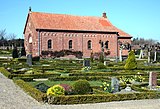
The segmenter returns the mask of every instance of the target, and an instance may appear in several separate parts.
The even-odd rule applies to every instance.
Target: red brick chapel
[[[100,43],[100,41],[105,43],[106,45],[103,52],[110,51],[109,57],[118,57],[119,55],[119,41],[123,43],[131,43],[131,36],[123,31],[112,25],[110,21],[108,19],[105,12],[102,15],[102,17],[84,16],[80,16],[61,14],[57,14],[38,12],[32,12],[30,8],[28,14],[24,30],[24,40],[26,52],[27,54],[32,53],[33,56],[41,56],[41,52],[44,51],[50,50],[54,51],[67,50],[80,51],[83,53],[83,57],[90,57],[91,53],[101,52],[102,51]],[[122,51],[122,55],[127,55],[129,50],[125,49],[123,50]]]

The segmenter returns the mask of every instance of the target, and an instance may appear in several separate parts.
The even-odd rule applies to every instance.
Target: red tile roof
[[[82,16],[77,16],[61,14],[53,14],[37,12],[32,12],[28,15],[32,17],[31,18],[32,22],[33,22],[36,29],[47,29],[64,30],[74,30],[91,31],[100,31],[115,32],[119,32],[119,35],[122,36],[131,37],[130,35],[126,33],[112,25],[108,19],[106,18],[100,17]]]

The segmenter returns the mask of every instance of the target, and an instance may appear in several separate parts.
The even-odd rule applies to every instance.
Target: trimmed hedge
[[[10,80],[11,79],[15,77],[22,77],[20,78],[25,77],[32,77],[34,79],[42,78],[46,78],[59,76],[62,74],[56,74],[50,73],[52,74],[13,74],[9,75]]]
[[[64,96],[48,97],[48,103],[51,104],[59,104],[57,105],[66,104],[79,104],[94,103],[106,102],[115,101],[133,100],[148,99],[155,99],[160,98],[160,92],[155,93],[151,92],[147,92],[143,93],[135,93],[119,94],[100,94],[84,95],[76,95]]]
[[[28,82],[32,82],[33,81],[33,77],[15,77],[12,79],[17,80],[22,79],[23,81]]]
[[[139,75],[136,73],[123,73],[109,72],[98,72],[100,73],[96,72],[94,73],[90,73],[84,72],[86,73],[69,73],[69,76],[121,76],[125,75],[123,76],[128,75]]]
[[[4,75],[9,78],[10,77],[11,73],[7,71],[4,67],[0,67],[0,72]]]
[[[47,100],[47,95],[44,93],[43,93],[37,89],[33,87],[29,84],[25,82],[22,80],[14,80],[15,83],[19,86],[26,92],[31,96],[37,100],[37,101],[41,101],[46,102]]]
[[[94,81],[101,80],[107,80],[110,78],[106,76],[73,76],[67,77],[59,76],[61,77],[56,76],[58,77],[49,77],[48,80],[53,81],[73,81],[81,79],[84,79],[90,81],[96,80]]]
[[[151,71],[156,70],[160,70],[160,67],[158,66],[149,66],[143,67],[145,66],[140,67],[140,66],[136,69],[141,70],[146,70]]]
[[[27,58],[18,58],[18,62],[26,62]]]
[[[151,71],[156,70],[160,70],[160,67],[156,66],[136,66],[138,67],[134,70],[146,70]],[[120,67],[107,67],[107,68],[115,71],[118,70],[125,70],[124,67],[118,66]]]

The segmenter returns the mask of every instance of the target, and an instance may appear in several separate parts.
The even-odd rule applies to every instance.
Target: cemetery
[[[10,79],[11,79],[27,93],[37,100],[41,102],[47,102],[50,104],[77,104],[94,103],[116,101],[132,100],[147,99],[160,98],[160,78],[159,76],[160,72],[160,68],[158,63],[153,63],[146,66],[145,63],[146,60],[135,60],[134,52],[132,50],[129,55],[127,60],[120,62],[111,61],[107,58],[103,63],[99,60],[93,60],[88,58],[86,59],[63,59],[59,58],[51,59],[52,58],[41,59],[38,57],[32,57],[32,55],[27,55],[27,57],[16,58],[10,59],[11,58],[5,59],[0,59],[0,72]]]

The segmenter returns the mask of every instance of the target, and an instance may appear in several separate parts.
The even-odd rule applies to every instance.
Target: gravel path
[[[115,102],[102,103],[90,104],[68,105],[55,105],[43,104],[38,102],[34,99],[28,95],[21,89],[13,83],[13,81],[7,78],[0,73],[0,109],[160,109],[160,99],[146,100],[138,100]]]

